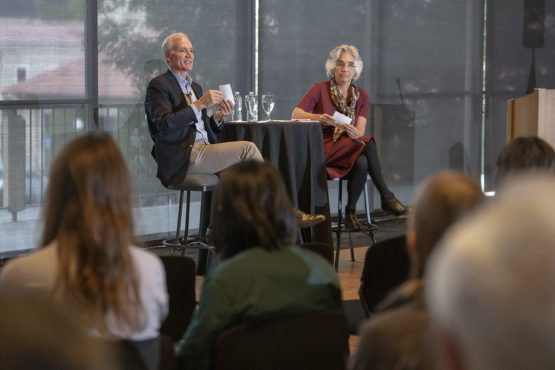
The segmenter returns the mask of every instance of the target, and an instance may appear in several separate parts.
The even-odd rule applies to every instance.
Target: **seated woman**
[[[473,179],[461,173],[449,171],[443,171],[429,177],[419,188],[414,201],[412,214],[409,218],[407,238],[407,247],[411,260],[411,278],[395,290],[378,305],[379,313],[371,317],[362,327],[360,331],[361,336],[354,362],[353,370],[376,369],[433,369],[432,361],[424,346],[428,323],[428,313],[424,303],[423,291],[424,287],[423,275],[429,258],[435,246],[449,227],[483,202],[484,196],[480,188]]]
[[[223,260],[205,280],[198,308],[187,329],[177,352],[178,368],[199,370],[212,368],[213,352],[217,338],[225,329],[238,324],[265,320],[299,313],[324,310],[342,310],[340,286],[337,275],[328,261],[313,252],[291,245],[295,239],[296,223],[290,202],[279,174],[272,164],[252,161],[237,163],[222,173],[216,196],[215,209],[213,215],[213,234],[217,252]]]
[[[360,230],[361,225],[355,214],[356,204],[363,190],[368,173],[380,193],[382,209],[397,216],[407,213],[406,208],[394,195],[389,189],[384,180],[375,142],[371,136],[364,136],[370,105],[368,93],[354,84],[362,72],[363,62],[359,55],[357,48],[351,45],[341,45],[333,48],[325,65],[326,71],[330,80],[315,83],[299,103],[292,113],[292,119],[308,119],[320,121],[322,125],[326,158],[326,168],[329,178],[335,178],[348,176],[348,199],[346,207],[346,225],[353,230]],[[336,111],[352,119],[351,124],[340,125],[333,116]]]
[[[0,276],[0,295],[43,297],[60,304],[71,307],[78,315],[84,327],[91,333],[105,338],[118,339],[145,340],[158,337],[160,325],[169,310],[164,268],[158,257],[132,245],[133,229],[130,177],[123,158],[114,141],[107,133],[85,135],[75,139],[62,149],[53,163],[44,205],[44,228],[39,250],[29,255],[11,260],[2,270]]]

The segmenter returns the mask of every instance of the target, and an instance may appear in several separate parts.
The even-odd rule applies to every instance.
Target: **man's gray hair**
[[[362,72],[363,68],[363,62],[356,47],[352,45],[343,44],[335,47],[330,53],[328,58],[325,64],[326,75],[330,78],[334,78],[334,71],[336,64],[336,62],[342,54],[346,52],[352,55],[354,59],[355,71],[353,81],[357,80]]]
[[[170,35],[165,38],[162,44],[162,49],[164,57],[166,55],[165,54],[170,52],[172,50],[173,46],[173,41],[179,39],[185,38],[189,39],[185,33],[175,33]]]
[[[535,173],[533,177],[515,178],[503,191],[470,218],[455,226],[438,245],[428,265],[426,276],[426,299],[430,311],[432,326],[452,339],[469,370],[496,369],[512,370],[528,368],[538,370],[554,369],[555,359],[555,175]]]

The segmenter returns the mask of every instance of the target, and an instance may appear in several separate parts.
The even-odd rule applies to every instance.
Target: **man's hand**
[[[222,93],[218,90],[208,90],[205,94],[193,103],[200,112],[201,110],[209,107],[216,104],[220,104],[222,101]]]
[[[220,104],[220,109],[217,110],[214,115],[214,119],[218,122],[225,116],[230,115],[232,112],[234,107],[234,103],[232,101],[228,100],[222,100]]]

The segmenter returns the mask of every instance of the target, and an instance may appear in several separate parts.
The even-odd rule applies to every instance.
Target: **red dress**
[[[326,170],[329,177],[332,178],[343,177],[349,173],[356,159],[360,154],[366,144],[372,137],[370,136],[364,136],[356,140],[352,139],[345,134],[340,137],[337,141],[333,141],[334,126],[322,126],[324,141],[324,147],[326,158]],[[298,104],[297,107],[307,112],[311,112],[317,114],[321,114],[325,113],[331,115],[338,110],[332,100],[329,93],[331,80],[315,83]],[[355,107],[355,116],[352,122],[355,122],[359,116],[368,117],[370,102],[368,94],[365,90],[359,88],[359,98]]]

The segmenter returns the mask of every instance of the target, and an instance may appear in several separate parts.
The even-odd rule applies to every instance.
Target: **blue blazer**
[[[178,184],[182,182],[186,176],[195,139],[197,118],[192,107],[188,105],[179,83],[169,68],[165,73],[157,76],[151,80],[147,87],[145,98],[145,112],[150,134],[154,142],[154,145],[151,152],[158,165],[157,176],[165,186]],[[212,117],[208,117],[206,109],[202,109],[202,116],[205,128],[210,143],[218,143],[221,129]],[[199,98],[203,95],[201,86],[193,82],[192,88],[196,96]]]

